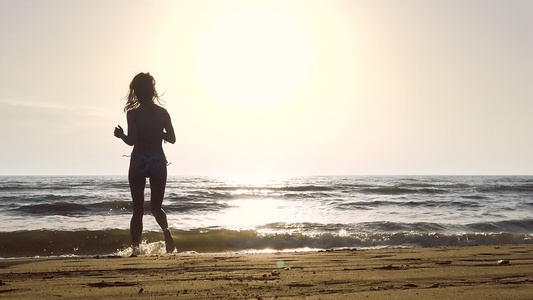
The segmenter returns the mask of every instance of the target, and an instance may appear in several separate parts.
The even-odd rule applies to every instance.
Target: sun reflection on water
[[[268,173],[262,173],[247,172],[243,173],[237,173],[226,175],[220,179],[228,185],[251,188],[254,187],[270,187],[282,185],[285,182],[291,177],[282,174]]]
[[[231,204],[233,207],[223,218],[226,224],[236,228],[246,228],[252,226],[274,223],[281,219],[287,219],[287,210],[285,210],[283,201],[279,200],[264,198],[257,198],[255,199],[240,199],[232,201]]]

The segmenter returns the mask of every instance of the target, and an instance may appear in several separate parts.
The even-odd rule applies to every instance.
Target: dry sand
[[[344,250],[340,251],[245,254],[181,254],[162,256],[119,258],[110,257],[43,259],[0,259],[0,298],[12,299],[118,299],[153,298],[192,299],[434,299],[533,299],[533,245],[503,245],[498,246],[448,247],[368,250]]]

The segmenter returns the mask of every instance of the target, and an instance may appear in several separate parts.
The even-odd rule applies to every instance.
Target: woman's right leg
[[[146,179],[141,169],[136,162],[132,159],[130,162],[129,174],[128,175],[130,189],[133,202],[133,215],[130,224],[130,231],[132,242],[133,247],[139,247],[141,241],[141,237],[143,229],[144,201],[144,191],[146,183]]]

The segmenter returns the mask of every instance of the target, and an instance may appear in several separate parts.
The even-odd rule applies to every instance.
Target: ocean
[[[197,177],[175,176],[168,179],[164,206],[179,252],[214,252],[290,251],[353,248],[418,247],[470,245],[533,244],[533,176],[334,176],[296,177],[271,180],[252,178],[230,179],[222,177]],[[0,180],[0,258],[115,255],[126,256],[131,253],[129,229],[132,207],[126,176],[28,176],[14,177],[2,176]],[[164,254],[163,234],[150,213],[148,188],[146,196],[142,252],[147,255]]]

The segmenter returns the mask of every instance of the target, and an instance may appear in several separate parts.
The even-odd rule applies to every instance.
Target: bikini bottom
[[[132,154],[131,157],[132,161],[138,165],[142,171],[145,177],[150,177],[155,169],[161,165],[159,164],[167,164],[166,156],[163,154],[157,154],[153,155],[147,154]]]

